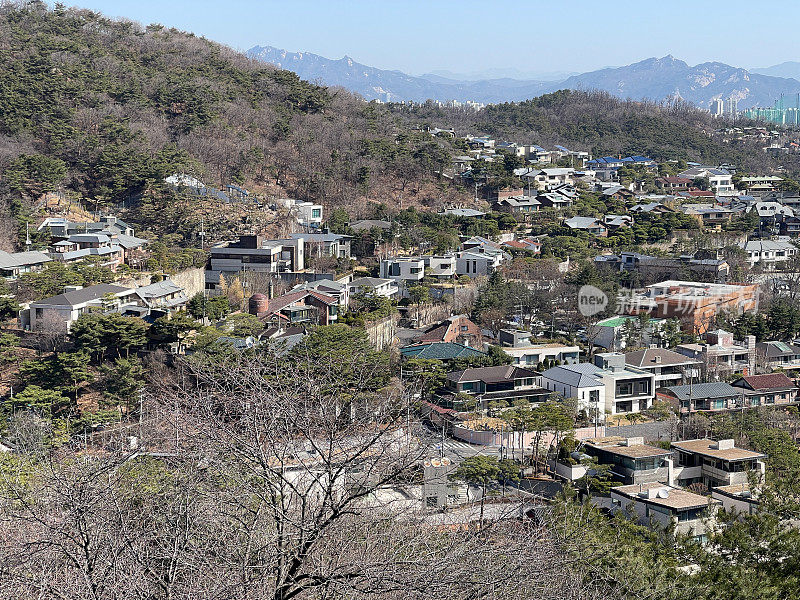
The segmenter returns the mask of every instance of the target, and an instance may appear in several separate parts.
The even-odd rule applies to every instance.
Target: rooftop
[[[586,441],[586,444],[594,448],[601,449],[606,452],[630,458],[645,458],[665,456],[671,455],[671,451],[641,443],[634,443],[629,445],[621,441],[618,438],[612,437],[610,438],[595,438]]]
[[[635,351],[626,353],[626,364],[641,368],[661,366],[671,366],[685,364],[700,364],[699,361],[693,360],[686,356],[670,350],[659,348],[654,348]]]
[[[109,294],[118,295],[127,292],[134,292],[133,289],[111,284],[100,284],[67,292],[32,303],[34,305],[45,304],[43,305],[74,306],[100,299]]]
[[[672,442],[672,447],[689,452],[712,458],[729,461],[751,460],[761,458],[767,458],[764,454],[740,448],[736,448],[731,439],[727,445],[725,440],[720,442],[709,439],[697,439],[678,442]]]
[[[678,488],[671,487],[657,482],[614,487],[612,493],[618,493],[642,501],[676,510],[708,507],[710,503],[718,503],[706,497]],[[661,492],[651,499],[646,493],[650,490],[657,490]]]
[[[456,371],[448,374],[447,378],[452,381],[458,382],[473,381],[482,381],[485,383],[498,383],[508,381],[515,378],[532,378],[538,376],[535,371],[511,365],[496,366],[476,368],[470,368],[460,371]]]

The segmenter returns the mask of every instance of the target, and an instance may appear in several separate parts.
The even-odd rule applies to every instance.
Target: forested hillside
[[[2,200],[21,216],[43,193],[57,188],[100,207],[142,194],[176,171],[191,173],[216,186],[232,182],[252,186],[272,186],[278,192],[335,204],[369,192],[399,171],[422,179],[447,159],[447,152],[427,135],[402,135],[391,114],[342,90],[323,88],[301,80],[293,73],[250,60],[235,51],[205,39],[158,25],[143,27],[132,22],[110,20],[97,13],[57,5],[52,11],[41,1],[0,7],[0,171],[3,177]]]
[[[588,150],[593,156],[615,155],[646,155],[658,160],[681,159],[715,165],[730,162],[750,171],[773,167],[771,160],[760,147],[733,146],[714,139],[711,132],[722,125],[709,115],[683,103],[662,104],[618,100],[606,93],[562,90],[522,102],[491,105],[477,112],[424,105],[410,110],[399,106],[397,110],[420,120],[442,126],[448,125],[522,143],[533,143],[548,147],[554,144],[562,144],[577,150]]]

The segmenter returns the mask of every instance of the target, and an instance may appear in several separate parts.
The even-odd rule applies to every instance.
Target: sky
[[[800,1],[788,0],[773,9],[752,0],[670,0],[666,2],[615,0],[602,2],[578,0],[480,0],[278,0],[81,0],[75,4],[115,17],[124,17],[144,24],[157,23],[193,32],[243,51],[257,45],[309,52],[336,59],[346,55],[363,64],[384,69],[397,69],[414,75],[443,70],[459,73],[484,72],[491,69],[507,69],[522,73],[583,72],[609,66],[626,65],[646,58],[672,55],[692,65],[703,62],[718,61],[744,68],[764,67],[800,58],[800,46],[796,41],[796,23],[800,21]]]

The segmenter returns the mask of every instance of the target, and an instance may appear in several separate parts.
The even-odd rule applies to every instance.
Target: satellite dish
[[[663,488],[658,491],[657,497],[658,495],[658,498],[665,499],[669,497],[669,490],[665,488]]]

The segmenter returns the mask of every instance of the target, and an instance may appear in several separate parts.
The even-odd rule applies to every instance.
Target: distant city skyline
[[[79,0],[78,6],[147,24],[158,23],[195,33],[244,51],[256,45],[279,47],[291,52],[304,51],[335,59],[347,56],[360,63],[383,69],[393,69],[416,75],[437,71],[460,73],[492,72],[525,74],[563,72],[586,72],[610,66],[622,66],[651,57],[671,55],[692,65],[714,61],[751,69],[800,59],[793,26],[800,19],[800,3],[781,6],[781,19],[769,19],[768,11],[754,9],[751,1],[729,0],[725,3],[679,0],[659,4],[624,0],[607,2],[600,11],[595,3],[578,0],[562,5],[536,0],[525,3],[500,0],[489,3],[474,0],[408,1],[352,0],[345,2],[298,0],[231,0],[223,3],[206,0]]]

